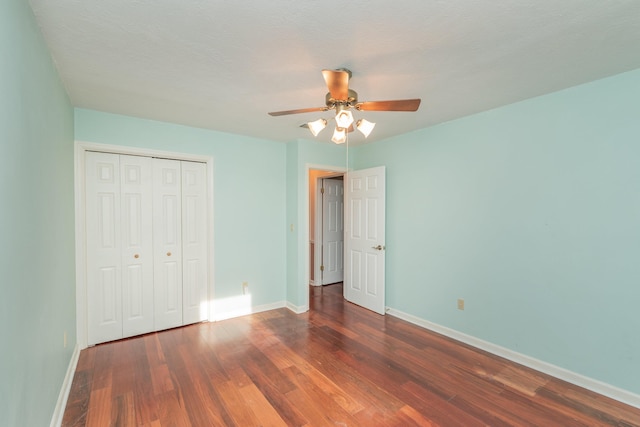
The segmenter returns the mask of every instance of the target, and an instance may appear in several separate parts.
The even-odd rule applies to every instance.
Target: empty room
[[[0,6],[0,197],[1,304],[0,424],[10,426],[411,426],[640,426],[640,2],[633,0],[502,1],[298,1],[4,0]]]

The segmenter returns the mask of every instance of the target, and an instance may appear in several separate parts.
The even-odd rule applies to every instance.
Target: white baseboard
[[[301,314],[306,312],[309,311],[309,305],[296,306],[292,304],[289,302],[287,302],[286,305],[287,308],[296,314]]]
[[[73,352],[58,398],[51,421],[50,427],[60,427],[63,419],[64,413],[69,395],[75,372],[79,358],[80,353],[80,349],[79,345],[76,345]]]
[[[392,308],[387,308],[386,313],[424,328],[504,358],[576,385],[640,409],[640,395],[631,392],[568,370],[480,339],[403,312]]]

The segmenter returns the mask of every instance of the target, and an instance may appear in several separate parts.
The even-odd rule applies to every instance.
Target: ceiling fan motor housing
[[[328,109],[335,109],[338,104],[342,105],[346,108],[354,107],[357,102],[358,98],[357,92],[351,89],[348,89],[348,96],[346,100],[337,100],[331,97],[331,93],[329,92],[327,93],[325,98]]]

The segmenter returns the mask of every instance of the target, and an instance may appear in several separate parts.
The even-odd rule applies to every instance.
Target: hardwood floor
[[[640,426],[640,410],[475,349],[390,316],[381,316],[343,301],[341,284],[310,289],[311,312],[300,315],[281,309],[214,323],[203,323],[96,346],[81,351],[62,426],[423,426]]]

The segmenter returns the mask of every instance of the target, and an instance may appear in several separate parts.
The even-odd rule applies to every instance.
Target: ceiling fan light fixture
[[[421,98],[374,101],[359,101],[357,92],[349,87],[349,83],[352,73],[347,69],[341,68],[334,70],[323,68],[322,72],[328,91],[325,96],[325,106],[282,111],[268,112],[269,116],[278,116],[316,112],[323,113],[329,111],[335,111],[335,117],[308,122],[300,127],[308,127],[315,137],[326,127],[329,120],[335,119],[336,127],[331,140],[337,144],[348,142],[348,133],[353,132],[355,127],[367,138],[375,127],[375,123],[362,119],[355,122],[351,109],[359,111],[377,111],[416,112],[421,104]]]
[[[327,120],[321,118],[315,121],[309,122],[307,124],[310,131],[314,136],[314,137],[318,135],[327,125]]]
[[[337,124],[338,129],[339,128],[347,129],[353,122],[354,121],[353,116],[350,110],[349,110],[342,109],[337,112],[335,119]]]
[[[356,123],[356,128],[367,138],[372,131],[376,124],[372,122],[370,122],[365,119],[359,119]]]
[[[341,144],[346,142],[346,137],[347,135],[346,128],[336,127],[335,129],[331,141],[337,144]]]

